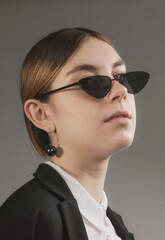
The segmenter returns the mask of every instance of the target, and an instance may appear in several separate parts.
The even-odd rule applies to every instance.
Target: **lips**
[[[118,111],[116,112],[107,118],[104,122],[106,122],[116,118],[121,118],[121,117],[130,119],[131,117],[127,111]]]

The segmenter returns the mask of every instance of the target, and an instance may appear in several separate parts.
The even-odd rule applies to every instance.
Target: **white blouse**
[[[73,195],[77,201],[79,209],[83,219],[86,229],[89,240],[121,240],[121,238],[117,236],[117,235],[113,226],[110,220],[106,215],[106,210],[108,206],[108,204],[107,197],[103,189],[102,200],[100,204],[85,190],[85,189],[78,181],[60,167],[50,161],[45,161],[45,164],[47,164],[54,168],[63,178],[69,187]]]

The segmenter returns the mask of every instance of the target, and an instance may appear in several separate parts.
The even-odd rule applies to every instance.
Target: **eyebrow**
[[[95,72],[99,70],[99,68],[94,65],[88,64],[80,64],[82,65],[78,65],[76,66],[65,75],[67,76],[76,72],[85,70],[88,71]],[[126,63],[121,59],[119,59],[119,60],[113,63],[112,68],[116,68],[116,67],[124,65],[125,67],[126,65]]]
[[[112,68],[114,68],[122,65],[126,66],[126,63],[121,59],[113,63]]]

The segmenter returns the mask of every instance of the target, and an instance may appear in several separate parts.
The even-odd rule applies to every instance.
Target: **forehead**
[[[57,76],[56,80],[57,82],[59,77],[61,80],[61,76],[64,79],[72,77],[74,75],[68,76],[69,72],[77,66],[86,64],[95,66],[99,70],[98,74],[103,72],[110,73],[112,69],[114,63],[122,59],[120,57],[114,48],[109,44],[108,43],[98,39],[92,37],[88,37],[77,50],[69,59],[68,61],[61,70],[58,76]]]
[[[104,41],[91,37],[86,40],[83,43],[77,51],[73,54],[64,67],[67,71],[70,68],[74,67],[75,65],[82,64],[86,64],[84,63],[90,64],[90,63],[100,67],[105,65],[109,64],[109,66],[120,59],[120,57],[118,54],[111,45]]]

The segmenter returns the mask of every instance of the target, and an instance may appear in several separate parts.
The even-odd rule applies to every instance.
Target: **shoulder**
[[[0,209],[7,208],[8,206],[12,206],[16,208],[16,207],[25,212],[33,219],[35,219],[36,215],[39,210],[45,211],[51,209],[51,211],[53,206],[54,210],[59,202],[58,198],[45,189],[39,181],[38,182],[36,178],[33,178],[33,179],[23,185],[19,188],[7,198],[7,199],[2,205]]]
[[[58,207],[59,201],[57,197],[50,192],[45,189],[39,181],[35,178],[34,178],[23,185],[10,195],[6,201],[2,205],[0,208],[0,226],[2,227],[0,230],[0,238],[5,235],[10,239],[10,231],[14,237],[18,239],[19,235],[23,239],[33,239],[34,231],[38,238],[40,234],[46,238],[48,233],[60,235],[62,231],[62,223],[60,213]]]
[[[1,207],[5,206],[7,204],[12,204],[19,205],[21,209],[22,208],[28,209],[34,207],[44,207],[46,203],[50,204],[53,199],[54,203],[58,203],[59,202],[55,195],[53,195],[43,187],[41,183],[35,178],[33,178],[33,179],[26,183],[20,187],[10,195],[2,205]]]

